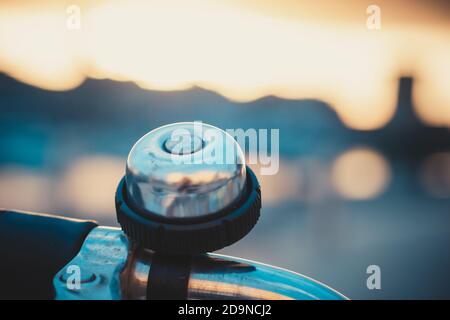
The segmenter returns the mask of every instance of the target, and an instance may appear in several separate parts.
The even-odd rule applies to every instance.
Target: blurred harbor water
[[[384,127],[369,131],[358,131],[345,126],[332,108],[319,100],[291,100],[270,96],[246,103],[233,102],[213,92],[198,88],[168,92],[143,90],[132,83],[89,79],[79,87],[65,92],[46,91],[19,82],[4,74],[0,74],[0,207],[55,213],[73,217],[95,219],[103,224],[115,225],[114,194],[117,183],[124,173],[126,157],[133,143],[145,133],[158,126],[174,122],[199,120],[224,128],[280,129],[280,171],[275,176],[260,176],[263,196],[262,219],[248,237],[221,252],[285,267],[315,278],[334,287],[351,298],[450,298],[450,228],[450,129],[426,126],[415,114],[412,90],[414,83],[412,78],[399,78],[396,113]],[[380,265],[382,273],[382,290],[368,290],[366,286],[366,267],[373,264]]]

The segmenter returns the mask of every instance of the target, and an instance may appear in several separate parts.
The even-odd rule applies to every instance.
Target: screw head
[[[202,148],[203,144],[203,140],[198,136],[194,135],[188,132],[176,136],[172,136],[167,139],[164,144],[166,151],[172,154],[176,154],[181,155],[191,154],[198,151]]]

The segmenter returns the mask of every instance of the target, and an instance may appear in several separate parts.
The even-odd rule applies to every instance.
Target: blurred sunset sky
[[[15,1],[0,1],[0,71],[21,81],[44,89],[61,91],[76,88],[87,78],[110,79],[121,81],[132,81],[144,89],[159,90],[179,90],[196,86],[215,91],[234,101],[250,101],[269,94],[291,99],[313,98],[324,101],[331,105],[345,124],[352,128],[364,130],[376,129],[385,125],[394,113],[396,97],[396,84],[400,76],[410,76],[415,79],[414,92],[415,108],[422,120],[431,125],[450,126],[450,3],[445,1],[363,1],[227,0],[212,1],[190,0],[112,1]],[[371,15],[370,4],[380,7],[381,29],[374,30],[367,27],[367,20]],[[73,27],[75,19],[79,22],[79,27]]]

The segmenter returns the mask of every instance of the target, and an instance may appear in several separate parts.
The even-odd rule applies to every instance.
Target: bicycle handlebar
[[[99,227],[95,222],[64,218],[50,215],[1,210],[0,215],[0,298],[5,299],[197,299],[346,299],[343,295],[316,281],[294,272],[247,260],[215,254],[187,255],[170,255],[162,254],[137,246],[118,228]],[[81,283],[79,288],[68,287],[67,277],[70,266],[77,266],[80,270]]]

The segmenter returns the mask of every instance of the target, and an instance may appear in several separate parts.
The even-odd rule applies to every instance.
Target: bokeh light
[[[364,200],[374,198],[384,191],[390,179],[390,170],[388,164],[382,155],[371,149],[367,148],[354,148],[344,153],[337,158],[332,168],[332,183],[337,193],[343,197],[348,199],[359,200]]]
[[[0,169],[0,202],[2,207],[7,208],[12,208],[22,210],[46,212],[49,208],[49,204],[51,200],[49,190],[51,190],[52,184],[52,180],[44,175],[40,172],[35,172],[30,169],[17,166],[2,166]]]
[[[450,198],[450,152],[443,152],[430,155],[424,162],[420,174],[420,179],[423,186],[426,191],[432,196],[438,198]]]
[[[120,180],[124,174],[124,159],[115,158],[110,156],[93,155],[80,158],[76,160],[69,166],[62,179],[59,190],[61,198],[64,199],[65,205],[85,215],[89,214],[93,216],[101,217],[106,215],[115,216],[114,199],[115,191]]]

